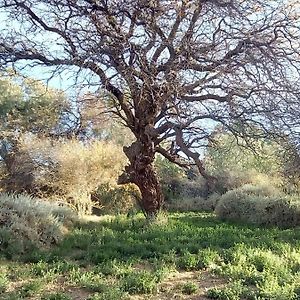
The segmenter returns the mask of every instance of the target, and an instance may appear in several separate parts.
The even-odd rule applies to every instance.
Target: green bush
[[[246,186],[230,191],[222,196],[216,207],[215,212],[220,219],[225,220],[241,221],[247,223],[258,225],[276,226],[284,228],[294,227],[300,225],[300,200],[295,196],[285,196],[278,192],[277,195],[274,189],[268,189],[268,187],[247,185]]]
[[[196,270],[200,269],[199,266],[199,257],[195,254],[189,253],[191,252],[186,251],[179,259],[177,263],[178,268],[188,271]]]
[[[29,244],[37,246],[49,246],[58,242],[63,236],[66,231],[68,226],[76,220],[76,214],[66,207],[60,207],[58,204],[42,201],[23,194],[19,195],[10,195],[2,193],[4,194],[0,194],[0,223],[2,227],[0,234],[1,241],[0,248],[3,251],[11,250],[17,243],[19,247],[18,251],[24,250]]]
[[[123,279],[122,282],[122,287],[124,291],[129,293],[130,294],[150,294],[155,292],[157,288],[157,283],[158,279],[156,275],[151,273],[148,271],[137,271],[139,272],[134,272],[126,274]]]
[[[240,281],[239,281],[232,283],[227,286],[224,288],[213,288],[209,289],[207,293],[207,297],[211,299],[226,300],[238,300],[243,299],[243,296],[246,296],[247,289],[244,287]]]
[[[189,282],[185,283],[182,287],[182,293],[187,295],[191,295],[194,294],[198,291],[198,287],[195,283],[191,282]]]
[[[101,293],[96,293],[87,299],[88,300],[113,300],[128,299],[128,298],[124,292],[122,291],[117,287],[111,287]]]

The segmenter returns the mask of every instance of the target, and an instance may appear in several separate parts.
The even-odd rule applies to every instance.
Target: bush
[[[210,195],[207,199],[200,197],[196,197],[192,198],[184,197],[178,199],[176,198],[169,200],[166,204],[168,210],[173,211],[182,211],[180,212],[189,211],[198,211],[213,212],[219,199],[220,199],[221,195],[220,195],[216,193]]]
[[[247,290],[240,281],[239,281],[232,283],[227,286],[223,288],[212,288],[207,291],[207,297],[211,299],[226,300],[236,300],[243,299],[247,291]]]
[[[189,282],[185,283],[182,287],[182,293],[187,295],[191,295],[194,294],[198,291],[198,287],[195,283],[191,282]]]
[[[158,278],[153,274],[147,271],[137,271],[139,272],[129,273],[123,278],[122,283],[122,287],[124,291],[129,293],[130,294],[150,294],[155,292],[157,288],[157,284]]]
[[[207,199],[207,189],[204,178],[199,177],[195,180],[191,180],[186,178],[181,178],[169,179],[169,183],[163,182],[163,191],[165,196],[166,208],[171,211],[213,211],[220,196],[218,193],[211,194]]]
[[[76,214],[67,208],[61,207],[57,204],[53,203],[48,203],[31,197],[26,195],[16,195],[0,194],[0,224],[2,228],[1,234],[0,249],[4,251],[12,247],[13,240],[18,242],[21,251],[25,249],[26,245],[33,244],[37,246],[50,246],[50,245],[58,242],[66,231],[68,226],[76,220]]]
[[[118,214],[127,213],[132,210],[136,208],[136,197],[139,197],[139,192],[136,186],[132,184],[120,185],[107,183],[105,184],[101,184],[98,188],[96,192],[92,194],[92,199],[96,207],[98,204],[101,213],[106,214]]]
[[[207,171],[218,179],[216,187],[216,191],[223,194],[229,190],[241,187],[246,184],[257,184],[257,177],[263,177],[266,179],[271,179],[277,186],[281,185],[283,180],[282,173],[282,155],[283,149],[276,141],[268,139],[247,139],[247,142],[241,138],[237,138],[233,135],[221,128],[217,128],[214,134],[214,142],[207,150],[204,160]],[[253,132],[254,136],[257,132]],[[252,148],[248,148],[250,144]],[[255,148],[255,152],[251,150]]]
[[[197,180],[192,180],[185,178],[172,178],[170,177],[168,181],[163,182],[163,191],[167,202],[176,199],[188,198],[205,197],[207,192],[206,190],[205,181],[202,177],[198,177]]]
[[[278,192],[277,195],[275,189],[262,186],[258,186],[246,185],[246,186],[230,191],[223,195],[216,207],[215,212],[220,219],[225,220],[241,221],[247,223],[258,225],[276,226],[284,228],[294,227],[300,225],[300,202],[298,198],[294,196],[286,196]]]
[[[117,178],[121,171],[125,163],[126,159],[120,146],[107,142],[93,141],[86,143],[76,140],[65,140],[53,141],[50,139],[39,139],[32,135],[24,137],[21,147],[22,152],[27,153],[19,164],[21,169],[30,164],[29,172],[32,176],[32,181],[30,191],[42,198],[48,198],[59,199],[64,202],[68,203],[77,210],[79,214],[91,214],[93,203],[91,196],[97,189],[99,185],[116,183]]]

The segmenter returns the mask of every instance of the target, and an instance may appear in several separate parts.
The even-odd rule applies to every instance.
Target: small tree
[[[206,169],[218,179],[217,190],[222,193],[230,189],[236,188],[248,183],[262,183],[263,179],[270,182],[268,184],[279,186],[283,185],[283,159],[284,147],[278,141],[270,139],[271,138],[258,140],[254,138],[248,138],[247,143],[243,140],[235,137],[234,135],[219,128],[215,132],[213,136],[213,141],[207,149],[204,160]]]
[[[1,27],[0,40],[0,60],[5,64],[13,63],[15,67],[24,67],[24,63],[56,67],[55,71],[73,67],[77,70],[86,70],[98,78],[99,86],[112,96],[112,110],[134,134],[136,141],[123,149],[130,162],[119,180],[120,183],[135,183],[141,191],[143,206],[149,216],[157,215],[164,198],[153,165],[155,153],[160,153],[172,162],[188,165],[179,159],[180,153],[191,159],[190,165],[196,165],[211,187],[213,179],[204,169],[198,149],[206,146],[215,124],[221,123],[237,136],[248,137],[253,126],[261,128],[261,136],[272,133],[293,131],[299,107],[299,23],[297,2],[283,1],[192,0],[188,1],[153,0],[149,1],[139,0],[61,0],[0,0],[0,12],[6,19]]]
[[[47,88],[42,82],[29,78],[25,78],[12,72],[4,72],[0,74],[0,117],[1,121],[0,126],[0,155],[5,167],[6,176],[1,181],[2,185],[5,185],[5,190],[14,191],[30,190],[33,178],[31,172],[32,165],[27,153],[20,150],[20,144],[23,134],[29,132],[40,135],[50,135],[61,130],[60,127],[64,112],[66,112],[69,106],[67,101],[62,91]],[[21,161],[26,161],[26,165],[20,166]]]

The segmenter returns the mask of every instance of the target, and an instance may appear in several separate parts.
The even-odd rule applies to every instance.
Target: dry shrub
[[[198,177],[197,180],[190,180],[186,178],[173,178],[175,179],[170,178],[168,182],[163,183],[163,189],[165,197],[167,202],[173,201],[174,199],[191,198],[201,197],[205,197],[206,193],[206,190],[205,181],[202,177]]]
[[[215,212],[220,219],[225,220],[230,220],[243,222],[258,225],[276,226],[286,228],[298,226],[300,225],[300,200],[296,197],[286,196],[274,189],[267,186],[258,186],[248,185],[228,192],[222,196],[216,207]]]
[[[92,196],[93,201],[97,203],[97,205],[100,209],[102,214],[116,214],[127,213],[135,209],[136,209],[136,200],[140,197],[138,189],[134,184],[120,185],[107,183],[99,186],[96,192]]]
[[[168,210],[179,211],[214,211],[217,202],[220,197],[219,193],[213,193],[207,197],[207,189],[205,181],[202,177],[198,177],[193,180],[186,178],[181,178],[169,179],[169,182],[163,184],[163,189],[165,197],[166,207]]]
[[[25,194],[15,195],[10,195],[3,193],[0,196],[0,224],[2,231],[11,234],[14,240],[18,241],[23,249],[29,244],[33,244],[37,246],[49,246],[60,241],[69,226],[73,224],[77,219],[75,212],[68,208],[59,206],[57,203],[51,203],[37,199],[35,199]],[[4,242],[0,240],[0,248],[6,246]]]
[[[217,178],[217,183],[215,187],[215,191],[222,194],[225,193],[230,190],[238,188],[246,184],[248,184],[252,182],[252,173],[248,171],[241,171],[233,170],[235,171],[229,170],[225,170],[214,176]]]
[[[170,201],[166,203],[167,209],[170,211],[201,211],[210,212],[214,211],[215,208],[217,203],[221,196],[220,195],[215,193],[215,194],[210,195],[207,199],[199,196],[200,197],[196,197],[188,198],[189,197],[181,198],[177,198]]]
[[[69,140],[53,141],[49,139],[38,139],[31,136],[23,144],[23,151],[27,151],[35,165],[34,174],[34,185],[37,193],[42,197],[51,197],[68,203],[77,210],[79,214],[84,214],[91,213],[93,203],[91,198],[91,194],[96,191],[99,185],[109,183],[115,183],[125,163],[125,158],[120,147],[118,147],[112,143],[96,141],[85,143],[75,140]]]

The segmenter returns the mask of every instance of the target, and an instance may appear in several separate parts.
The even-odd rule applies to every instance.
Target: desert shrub
[[[159,155],[155,159],[155,164],[160,181],[163,191],[167,205],[170,209],[187,211],[192,209],[199,210],[195,207],[201,198],[206,196],[206,188],[205,181],[202,177],[196,176],[190,176],[194,179],[189,178],[188,174],[181,168],[175,164],[170,162],[166,159]]]
[[[37,246],[49,246],[61,240],[69,225],[73,223],[76,219],[76,214],[69,209],[64,207],[60,207],[58,204],[45,202],[26,195],[10,195],[2,193],[4,194],[0,194],[0,224],[2,228],[1,234],[3,239],[0,244],[0,248],[3,252],[10,248],[13,242],[18,241],[20,251],[24,250],[28,245],[33,244]]]
[[[33,167],[31,172],[33,190],[34,194],[40,197],[51,198],[69,203],[73,207],[81,214],[91,213],[93,202],[90,195],[95,192],[100,184],[115,183],[125,163],[125,158],[120,147],[108,142],[95,141],[84,143],[77,140],[67,140],[54,141],[50,139],[38,139],[33,135],[25,137],[22,146],[22,152],[26,152],[25,161],[20,162],[20,168],[26,166],[30,157],[30,163]]]
[[[92,195],[92,200],[96,203],[94,204],[100,208],[101,213],[108,214],[114,214],[127,213],[132,210],[136,208],[136,198],[139,197],[139,192],[136,186],[132,184],[122,185],[118,185],[115,183],[109,184],[111,183],[106,183],[100,185],[97,189]]]
[[[214,193],[215,194],[211,194],[208,198],[198,197],[186,197],[169,199],[166,204],[167,209],[170,211],[203,211],[210,212],[214,211],[215,208],[217,203],[221,196],[220,194]]]
[[[212,211],[211,206],[214,206],[210,199],[206,199],[207,190],[205,184],[205,180],[200,177],[195,178],[197,179],[191,180],[187,178],[176,178],[174,179],[170,178],[168,183],[163,183],[163,190],[167,209],[173,211]]]
[[[155,166],[158,174],[162,183],[166,183],[170,182],[170,179],[181,179],[186,177],[185,173],[182,168],[181,168],[177,165],[169,161],[162,156],[158,154],[156,157],[155,162]]]
[[[166,203],[166,206],[169,211],[177,211],[181,212],[188,211],[195,211],[202,210],[202,206],[205,201],[207,201],[205,199],[200,197],[194,198],[189,198],[186,197],[182,198],[177,198],[170,200]]]
[[[205,180],[201,177],[197,177],[197,179],[195,180],[191,180],[187,178],[170,178],[168,182],[163,183],[163,188],[166,200],[167,201],[175,199],[187,198],[204,197],[206,196],[206,191]]]
[[[218,193],[223,194],[230,190],[235,189],[247,184],[251,184],[252,183],[253,171],[247,170],[220,170],[220,173],[218,173],[214,172],[214,176],[218,179],[217,180],[214,191]]]
[[[216,191],[223,194],[229,190],[241,187],[246,184],[256,184],[262,181],[272,181],[273,185],[282,186],[283,182],[283,161],[282,157],[283,147],[281,146],[275,141],[263,139],[260,140],[252,139],[247,140],[247,144],[243,139],[238,139],[231,134],[218,129],[214,136],[214,143],[208,149],[204,159],[206,168],[209,173],[215,176],[218,180],[216,187]]]
[[[223,220],[230,220],[239,221],[259,225],[266,225],[282,227],[286,228],[300,225],[300,200],[295,196],[287,196],[280,193],[276,193],[274,189],[269,189],[268,187],[247,185],[247,186],[230,191],[223,195],[217,205],[215,211],[218,217]]]

